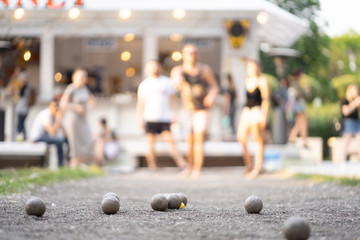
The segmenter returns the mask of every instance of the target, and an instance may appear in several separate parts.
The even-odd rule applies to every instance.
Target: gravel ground
[[[289,216],[301,216],[307,218],[311,226],[311,239],[343,239],[360,240],[360,187],[340,186],[328,183],[316,184],[308,181],[289,179],[281,175],[267,174],[253,180],[247,180],[242,176],[243,168],[234,167],[232,168],[206,168],[198,180],[180,178],[177,169],[167,168],[152,172],[143,169],[131,174],[121,175],[108,175],[104,177],[63,183],[37,189],[34,193],[26,193],[9,196],[0,196],[0,239],[67,239],[85,240],[100,239],[258,239],[284,239],[281,229],[284,222]],[[188,197],[188,204],[185,209],[157,212],[152,210],[149,203],[152,196],[157,193],[170,193],[173,192],[184,192]],[[106,215],[102,213],[100,205],[103,195],[108,192],[116,192],[120,198],[121,204],[119,212],[114,215]],[[25,203],[31,195],[38,196],[46,202],[47,209],[43,217],[28,216],[25,211]],[[260,214],[247,214],[243,206],[246,197],[255,194],[263,200],[264,207]]]

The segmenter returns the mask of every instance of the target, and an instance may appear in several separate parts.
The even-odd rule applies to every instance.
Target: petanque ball
[[[245,210],[249,213],[260,213],[261,209],[262,211],[263,205],[262,200],[258,197],[254,195],[250,196],[245,200],[244,206]]]
[[[46,210],[46,206],[43,200],[37,197],[32,197],[26,202],[25,209],[27,214],[29,215],[33,215],[41,217],[45,212]]]
[[[153,210],[160,211],[165,211],[168,207],[168,201],[166,197],[162,194],[155,194],[151,199],[151,200],[150,204]]]
[[[106,214],[116,214],[120,207],[120,201],[114,196],[107,196],[107,197],[103,199],[101,205],[102,211]]]
[[[113,196],[117,198],[119,200],[120,200],[117,194],[112,192],[110,192],[106,193],[103,197],[103,199],[109,196]]]
[[[180,195],[181,200],[185,207],[187,204],[187,196],[186,195],[182,193],[178,193],[179,197]]]
[[[174,193],[167,195],[167,197],[166,197],[168,201],[168,208],[171,209],[179,209],[181,206],[182,201],[179,195],[177,194]]]
[[[306,240],[310,236],[310,232],[311,230],[309,224],[305,218],[299,217],[290,217],[290,218],[286,220],[284,224],[282,229],[286,239],[289,240]]]

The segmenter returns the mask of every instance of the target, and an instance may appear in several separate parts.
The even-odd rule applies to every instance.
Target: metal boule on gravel
[[[168,207],[168,201],[166,197],[162,194],[154,194],[156,195],[152,196],[150,204],[152,209],[158,211],[165,211]]]
[[[117,194],[112,192],[110,192],[106,193],[103,197],[103,199],[109,196],[113,196],[117,198],[119,200],[120,200]]]
[[[301,217],[290,217],[290,218],[286,220],[283,226],[282,230],[287,240],[305,240],[309,238],[311,230],[308,222],[305,218]]]
[[[112,195],[108,196],[102,200],[101,205],[102,211],[106,214],[113,214],[117,213],[120,207],[120,201],[114,196],[110,196]]]
[[[32,215],[41,217],[45,212],[46,210],[46,206],[43,200],[37,197],[31,197],[26,203],[25,208],[26,212],[28,215]]]
[[[244,206],[245,210],[249,213],[260,213],[261,209],[262,211],[263,205],[262,200],[258,197],[254,195],[250,195],[245,201]]]
[[[181,200],[185,207],[187,204],[187,196],[183,193],[178,193],[179,197],[180,195]]]
[[[182,201],[179,195],[174,193],[167,195],[166,197],[168,201],[168,208],[171,209],[179,209],[181,205]]]

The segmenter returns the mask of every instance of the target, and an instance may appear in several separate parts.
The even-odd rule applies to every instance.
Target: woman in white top
[[[150,169],[155,169],[156,165],[154,147],[155,139],[156,135],[161,134],[165,141],[169,142],[170,148],[170,154],[173,158],[179,167],[184,167],[186,164],[184,159],[176,148],[175,143],[170,131],[170,125],[173,120],[172,116],[171,101],[172,97],[175,93],[175,88],[173,87],[169,78],[164,76],[160,75],[161,67],[157,61],[151,60],[146,65],[146,73],[148,77],[140,83],[138,90],[137,117],[140,127],[145,128],[148,142],[148,149],[146,155],[147,164]]]

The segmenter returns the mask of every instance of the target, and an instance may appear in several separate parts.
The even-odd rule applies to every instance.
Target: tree
[[[329,62],[328,51],[331,40],[327,35],[323,33],[315,21],[317,17],[317,12],[320,11],[320,4],[319,0],[268,0],[291,13],[301,18],[306,19],[309,23],[309,31],[300,38],[299,37],[298,41],[291,47],[301,52],[302,56],[299,58],[290,58],[288,61],[288,71],[299,67],[303,69],[305,73],[306,73],[320,83],[325,89],[330,88],[324,92],[330,96],[325,95],[321,96],[324,99],[333,99],[334,92],[331,88],[330,79],[328,75],[328,69],[327,67]],[[270,71],[267,73],[271,74],[275,71],[270,67],[263,71]],[[262,54],[262,58],[267,64],[270,61]]]

